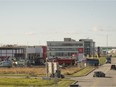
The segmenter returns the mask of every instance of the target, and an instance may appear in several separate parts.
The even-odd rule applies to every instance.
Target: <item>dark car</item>
[[[111,63],[111,60],[106,60],[106,63]]]
[[[111,70],[116,70],[116,65],[111,65]]]
[[[94,77],[105,77],[105,73],[104,73],[101,71],[98,71],[94,72],[93,78]]]
[[[77,84],[72,84],[74,85],[70,85],[70,87],[81,87],[81,86]]]

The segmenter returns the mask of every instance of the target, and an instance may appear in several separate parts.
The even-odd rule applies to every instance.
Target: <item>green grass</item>
[[[89,66],[85,68],[76,73],[75,73],[71,76],[77,76],[78,77],[87,75],[87,74],[95,69],[94,67]]]
[[[65,79],[57,79],[57,84],[56,83],[56,80],[54,79],[49,80],[45,80],[38,78],[34,79],[36,78],[29,78],[31,79],[23,78],[0,78],[0,87],[32,87],[30,86],[35,87],[56,87],[56,85],[58,86],[59,87],[70,87],[68,86],[74,82],[73,80]]]
[[[33,77],[44,76],[46,75],[36,75],[36,74],[34,75],[30,74],[32,75],[28,74],[0,74],[1,78],[3,75],[3,77],[5,76],[12,77],[16,77],[14,76],[19,77],[23,77],[28,76]]]
[[[101,57],[100,56],[99,61],[101,65],[106,63],[106,57]]]
[[[0,74],[0,76],[18,76],[16,77],[20,76],[18,77],[23,76],[27,76],[27,74]]]
[[[0,85],[4,86],[2,85],[7,86],[42,86],[53,85],[54,84],[54,80],[49,80],[49,83],[48,80],[43,80],[39,78],[38,79],[32,78],[31,79],[25,78],[0,78]]]

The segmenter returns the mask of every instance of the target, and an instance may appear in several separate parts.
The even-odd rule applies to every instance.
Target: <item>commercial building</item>
[[[82,61],[82,59],[85,53],[85,55],[87,55],[91,56],[95,54],[95,42],[91,39],[81,39],[78,41],[75,40],[70,38],[64,38],[64,41],[47,41],[47,46],[25,46],[11,45],[1,46],[0,49],[0,60],[4,60],[10,58],[14,58],[17,60],[15,61],[25,60],[26,64],[28,62],[33,65],[39,65],[44,63],[46,59],[46,57],[51,58],[69,58],[74,59],[74,58],[78,60],[78,61]]]
[[[25,59],[25,49],[24,48],[19,46],[19,47],[14,46],[10,45],[5,46],[1,47],[0,48],[0,59],[3,60],[10,57],[12,58],[16,58],[17,60],[24,59]]]
[[[83,52],[85,56],[89,55],[90,56],[94,56],[95,54],[95,42],[91,39],[81,39],[78,41],[74,40],[70,38],[64,38],[64,41],[47,41],[47,50],[49,58],[57,57],[64,58],[72,58],[74,55],[78,55],[79,48],[83,48],[84,49]]]
[[[82,49],[84,48],[84,43],[81,41],[76,41],[70,38],[64,38],[64,41],[47,41],[47,46],[48,58],[57,58],[55,57],[62,58],[70,58],[74,57],[78,55],[78,50],[79,48]]]
[[[44,62],[47,56],[47,52],[46,54],[47,50],[47,47],[45,46],[26,46],[25,48],[26,50],[25,55],[25,59],[26,57],[30,64],[31,63],[33,65],[37,65],[44,64]]]
[[[28,62],[27,61],[31,64],[34,65],[38,65],[43,64],[46,58],[47,54],[46,55],[47,47],[45,46],[23,46],[11,45],[7,45],[5,46],[1,46],[0,49],[0,60],[3,61],[9,59],[9,58],[14,59],[17,61],[19,61],[23,60],[24,62]]]

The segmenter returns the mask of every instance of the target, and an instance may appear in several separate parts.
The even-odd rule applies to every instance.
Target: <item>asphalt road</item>
[[[71,79],[73,79],[78,81],[78,83],[76,84],[78,84],[82,87],[116,87],[116,70],[110,70],[111,64],[105,64],[101,66],[100,67],[92,72],[88,75],[83,77],[76,77]],[[106,77],[93,77],[93,75],[94,71],[103,71],[106,75]],[[113,65],[115,63],[116,65],[116,58],[113,58]]]

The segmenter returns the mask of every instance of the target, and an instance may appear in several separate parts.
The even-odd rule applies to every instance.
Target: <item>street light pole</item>
[[[49,53],[49,49],[47,47],[47,52],[46,63],[46,76],[48,79],[48,73],[49,73],[48,69],[48,65]]]
[[[48,58],[46,56],[46,77],[48,77]]]
[[[107,52],[106,56],[108,56],[108,33],[106,37],[107,41],[106,39],[107,43],[106,41],[107,45]]]

